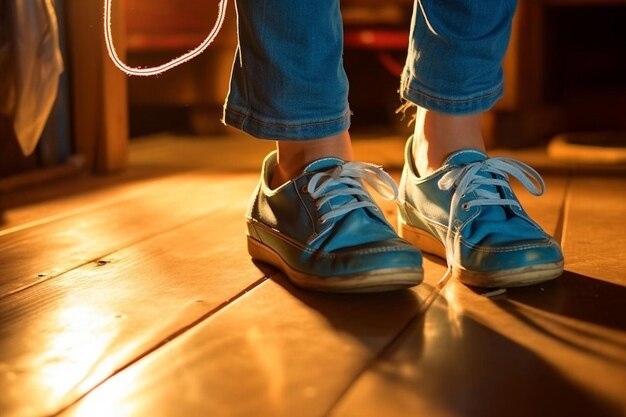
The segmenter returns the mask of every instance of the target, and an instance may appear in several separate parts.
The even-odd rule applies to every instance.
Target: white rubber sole
[[[283,260],[281,256],[272,249],[248,235],[248,251],[253,259],[273,266],[282,271],[295,286],[303,289],[323,292],[342,293],[354,293],[385,292],[409,288],[420,284],[423,279],[423,268],[390,268],[346,276],[330,277],[322,278],[295,270]]]
[[[560,276],[563,272],[563,261],[559,262],[533,265],[517,268],[497,271],[483,272],[474,271],[457,267],[452,267],[452,277],[467,285],[488,288],[495,288],[518,287],[536,284],[551,280]],[[413,226],[407,225],[399,215],[398,217],[398,231],[400,236],[419,249],[423,252],[433,254],[446,260],[445,246],[437,239],[427,232]]]

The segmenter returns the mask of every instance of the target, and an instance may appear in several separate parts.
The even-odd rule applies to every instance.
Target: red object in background
[[[344,36],[344,42],[346,47],[358,49],[391,50],[406,50],[408,46],[408,32],[400,30],[378,29],[355,29],[351,30],[347,30]]]
[[[373,50],[377,52],[376,56],[383,67],[393,75],[399,77],[403,69],[403,63],[394,58],[389,52],[392,51],[406,51],[408,44],[408,32],[400,30],[378,29],[355,29],[346,31],[344,38],[345,47],[353,49]]]
[[[182,51],[190,49],[200,44],[210,31],[218,14],[218,0],[186,0],[183,8],[178,0],[165,0],[158,2],[143,0],[126,0],[125,5],[127,41],[127,48],[129,52],[149,52]],[[232,44],[232,40],[225,36],[219,35],[215,41],[216,45]],[[234,17],[234,6],[227,10],[227,16]]]

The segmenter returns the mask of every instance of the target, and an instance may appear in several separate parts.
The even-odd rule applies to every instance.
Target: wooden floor
[[[397,416],[461,417],[472,416],[624,416],[626,409],[626,177],[620,170],[598,175],[592,170],[546,169],[547,195],[537,198],[518,192],[528,212],[563,243],[567,272],[557,281],[492,296],[452,281],[439,289],[436,284],[446,268],[438,258],[425,259],[426,282],[414,290],[376,295],[325,295],[296,290],[277,271],[253,265],[246,252],[243,212],[256,181],[261,158],[271,145],[234,138],[210,141],[160,136],[132,143],[130,169],[120,176],[80,177],[0,196],[0,416],[291,416],[374,417]],[[401,166],[402,139],[357,142],[357,156],[397,169]],[[383,206],[390,219],[395,215],[392,204]]]

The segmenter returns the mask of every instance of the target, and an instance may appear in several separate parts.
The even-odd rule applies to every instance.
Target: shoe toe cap
[[[563,262],[563,256],[559,244],[551,238],[546,237],[541,239],[521,241],[505,245],[474,245],[461,241],[461,247],[459,259],[456,260],[466,269],[476,271],[495,271],[512,270],[520,268],[544,265],[554,265]]]
[[[319,273],[323,271],[333,271],[334,275],[361,273],[391,269],[422,269],[422,257],[421,252],[400,238],[395,238],[342,249],[332,252],[317,252],[311,255],[305,264]]]

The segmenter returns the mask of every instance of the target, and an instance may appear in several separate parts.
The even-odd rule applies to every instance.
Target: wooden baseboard
[[[17,189],[21,189],[76,175],[82,172],[85,166],[84,159],[80,156],[73,156],[65,164],[49,167],[36,169],[3,178],[0,178],[0,194],[6,193]]]

